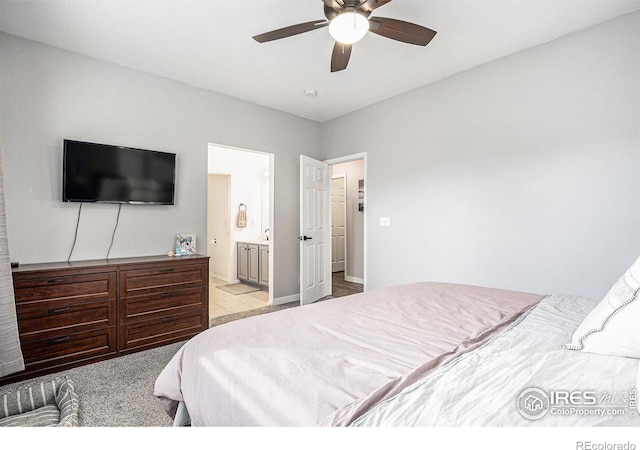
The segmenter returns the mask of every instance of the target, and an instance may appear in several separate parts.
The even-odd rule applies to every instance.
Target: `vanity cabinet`
[[[134,352],[188,339],[208,328],[208,256],[193,255],[177,257],[164,256],[20,265],[12,270],[16,308],[21,346],[26,370],[0,379],[0,385],[71,368]]]
[[[237,242],[237,278],[242,281],[259,285],[268,286],[269,282],[269,246],[261,244],[244,242]]]
[[[270,247],[267,245],[260,245],[258,250],[259,254],[259,279],[258,284],[265,286],[269,286],[269,253]]]
[[[251,283],[258,284],[259,280],[259,249],[257,244],[239,242],[237,245],[237,260],[238,264],[237,271],[237,276],[239,280]]]

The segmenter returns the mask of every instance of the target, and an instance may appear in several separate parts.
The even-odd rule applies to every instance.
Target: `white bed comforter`
[[[397,395],[383,402],[357,419],[352,426],[636,426],[640,426],[637,410],[629,407],[630,397],[634,391],[638,363],[637,359],[590,354],[562,349],[563,344],[570,342],[572,333],[598,302],[584,298],[554,295],[546,298],[519,321],[481,347],[440,368]],[[536,387],[550,395],[551,391],[577,392],[575,402],[589,403],[594,395],[597,400],[596,404],[568,404],[564,401],[548,407],[546,415],[536,420],[525,419],[517,410],[517,401],[522,389]],[[585,392],[591,392],[586,399],[582,397]]]
[[[482,344],[492,335],[501,331],[544,297],[538,295],[479,287],[438,283],[413,283],[401,286],[377,290],[249,318],[214,327],[193,338],[181,348],[157,378],[154,392],[167,412],[173,416],[179,403],[185,406],[193,426],[285,426],[346,425],[380,401],[397,393],[437,367]]]

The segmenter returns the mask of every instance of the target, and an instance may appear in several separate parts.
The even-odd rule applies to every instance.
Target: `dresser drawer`
[[[53,332],[65,331],[70,333],[111,326],[115,326],[115,300],[104,300],[93,302],[77,304],[70,303],[66,304],[62,303],[49,305],[45,308],[34,308],[32,303],[17,304],[17,314],[21,338],[26,339],[41,335],[45,337]]]
[[[116,272],[110,272],[81,275],[69,275],[61,274],[54,276],[49,276],[33,278],[18,276],[14,276],[14,288],[16,303],[35,302],[46,302],[50,308],[60,307],[53,304],[57,300],[63,300],[67,303],[77,303],[99,299],[115,299],[116,289]]]
[[[120,298],[129,297],[193,288],[203,287],[203,280],[207,280],[206,265],[175,265],[161,268],[142,269],[121,271],[120,290]]]
[[[51,334],[45,338],[23,339],[21,344],[27,370],[35,370],[45,367],[51,367],[80,360],[96,357],[102,357],[106,355],[116,353],[116,339],[115,326],[100,329],[75,333],[68,333],[60,332]]]
[[[140,350],[144,347],[154,347],[184,340],[194,336],[208,327],[206,323],[206,315],[201,307],[197,307],[171,315],[120,325],[121,330],[120,343],[121,352],[129,350]]]
[[[150,318],[154,316],[166,316],[184,309],[195,307],[203,308],[203,289],[200,287],[169,291],[165,292],[126,298],[121,306],[123,309],[121,317],[121,321],[126,322]]]

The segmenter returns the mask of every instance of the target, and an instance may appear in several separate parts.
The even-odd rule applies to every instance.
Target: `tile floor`
[[[210,276],[209,291],[209,317],[212,318],[234,313],[241,312],[258,308],[263,307],[268,305],[268,293],[267,289],[240,295],[234,295],[217,288],[217,286],[228,284],[227,282]]]
[[[268,305],[268,292],[264,287],[263,290],[241,295],[234,295],[216,288],[218,286],[227,284],[227,282],[210,276],[209,297],[209,318],[213,318],[235,313],[242,312],[263,307]],[[361,292],[363,287],[359,284],[344,281],[344,272],[335,272],[332,277],[333,291],[333,297],[339,297]]]

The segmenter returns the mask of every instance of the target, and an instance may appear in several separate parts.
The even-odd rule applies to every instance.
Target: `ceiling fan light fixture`
[[[369,30],[369,21],[363,15],[349,11],[341,13],[333,19],[331,21],[329,25],[329,34],[338,42],[345,44],[352,44],[357,42],[363,38]]]

